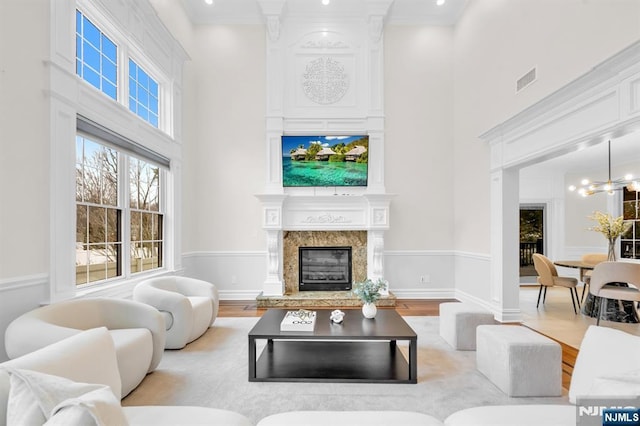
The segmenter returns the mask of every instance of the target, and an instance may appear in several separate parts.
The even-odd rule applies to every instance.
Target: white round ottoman
[[[456,350],[476,350],[476,326],[481,325],[496,324],[492,313],[482,307],[470,303],[458,302],[447,302],[439,304],[439,330],[440,336]]]
[[[487,377],[508,396],[562,396],[562,353],[561,346],[556,342],[523,326],[515,325],[482,325],[477,327],[477,350],[476,355],[477,369]]]

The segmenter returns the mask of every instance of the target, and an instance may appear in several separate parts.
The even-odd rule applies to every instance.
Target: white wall
[[[259,201],[254,195],[262,191],[266,179],[265,162],[266,148],[264,144],[265,132],[266,85],[265,76],[265,31],[262,25],[220,26],[194,28],[193,48],[190,52],[189,77],[190,94],[186,98],[185,140],[183,145],[184,165],[184,188],[183,197],[185,274],[214,281],[225,298],[236,298],[248,291],[247,300],[259,294],[265,272],[266,256],[263,252],[265,245]]]
[[[385,181],[388,192],[398,195],[391,202],[391,225],[385,244],[387,250],[450,250],[453,246],[453,217],[451,213],[453,206],[453,141],[452,116],[453,108],[452,51],[453,33],[451,28],[389,25],[385,30]]]
[[[0,337],[10,321],[21,313],[37,306],[48,297],[49,259],[49,144],[49,111],[45,93],[48,81],[44,60],[48,55],[49,3],[42,1],[25,1],[12,0],[0,2],[0,233]],[[0,338],[0,360],[4,359],[4,339]],[[24,22],[29,22],[33,27],[26,32]],[[16,43],[16,34],[20,34],[20,43]]]
[[[49,133],[48,104],[44,94],[48,80],[44,60],[48,55],[49,8],[48,2],[11,0],[1,2],[0,19],[0,127],[1,131],[0,142],[2,149],[0,161],[0,280],[48,272],[49,236],[49,152],[48,137]],[[30,22],[30,31],[24,31],[24,22]],[[16,43],[16,34],[20,34],[20,43]]]
[[[595,0],[587,2],[580,0],[478,0],[469,3],[455,30],[454,43],[454,154],[455,161],[454,230],[455,250],[464,252],[490,253],[490,224],[489,147],[480,142],[478,136],[508,118],[543,98],[586,72],[591,68],[638,39],[640,35],[640,3],[636,0]],[[474,282],[456,279],[456,290],[465,294],[480,296],[489,284],[489,275],[482,276],[479,271]],[[515,81],[535,66],[537,70],[538,80],[519,94],[515,93]],[[474,205],[473,216],[468,213],[468,205]]]

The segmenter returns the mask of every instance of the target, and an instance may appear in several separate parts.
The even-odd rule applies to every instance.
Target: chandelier
[[[571,185],[568,189],[571,191],[576,191],[584,197],[598,193],[605,192],[611,195],[616,191],[621,191],[625,188],[630,191],[635,191],[640,192],[640,182],[637,180],[633,180],[633,176],[629,174],[625,175],[623,178],[613,179],[611,177],[611,142],[609,139],[608,144],[608,179],[605,181],[591,181],[587,179],[583,179],[580,186]]]

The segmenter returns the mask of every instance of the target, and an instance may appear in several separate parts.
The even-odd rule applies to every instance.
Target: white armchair
[[[155,309],[142,303],[124,299],[101,297],[68,300],[37,308],[22,315],[11,322],[5,332],[5,347],[8,357],[13,359],[35,351],[46,346],[93,328],[106,327],[114,340],[122,386],[122,396],[125,396],[138,386],[147,374],[157,367],[163,357],[166,334],[162,315]]]
[[[204,334],[216,319],[219,305],[218,291],[214,284],[199,279],[175,276],[169,276],[146,280],[139,283],[132,292],[134,300],[145,303],[159,310],[165,318],[166,327],[166,349],[180,349]]]

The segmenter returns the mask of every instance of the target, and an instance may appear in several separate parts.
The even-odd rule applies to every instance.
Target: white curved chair
[[[540,285],[539,295],[538,296],[537,307],[539,306],[540,298],[544,286],[543,305],[546,298],[547,287],[559,286],[568,288],[570,290],[574,311],[577,315],[576,303],[577,301],[578,309],[580,308],[580,302],[577,291],[577,279],[572,277],[558,276],[557,270],[551,260],[545,256],[538,253],[533,254],[534,267],[539,276],[538,276],[537,280]]]
[[[218,291],[215,285],[205,281],[186,277],[168,276],[145,280],[141,282],[134,288],[133,295],[134,300],[145,303],[159,310],[165,318],[167,335],[165,349],[180,349],[204,334],[216,319],[219,305]]]
[[[640,264],[628,262],[603,262],[596,265],[591,276],[590,293],[600,298],[600,305],[597,325],[599,325],[600,319],[604,311],[605,305],[605,299],[613,299],[636,302],[640,302]],[[614,286],[609,284],[618,282],[630,284],[629,287]]]
[[[166,334],[162,315],[155,309],[143,303],[122,299],[101,297],[68,300],[37,308],[22,315],[11,322],[5,332],[5,348],[9,358],[14,359],[92,328],[107,327],[114,341],[122,385],[122,398],[128,394],[139,385],[146,375],[157,367],[163,357]]]

